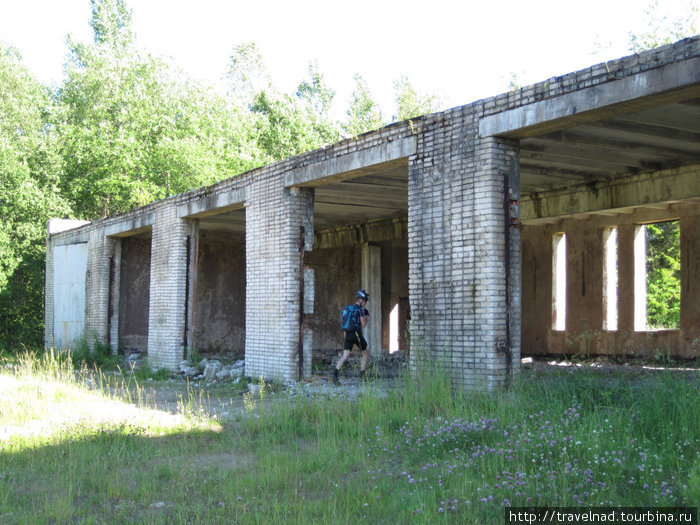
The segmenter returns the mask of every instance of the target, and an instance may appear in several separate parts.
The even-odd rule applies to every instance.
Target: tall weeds
[[[646,378],[604,377],[584,371],[557,373],[545,377],[525,372],[509,391],[471,393],[461,391],[444,372],[433,370],[398,379],[392,384],[367,382],[358,398],[291,398],[262,389],[239,399],[239,411],[221,426],[181,425],[168,432],[157,418],[106,424],[84,421],[65,428],[54,441],[8,438],[0,440],[0,520],[4,523],[89,522],[206,523],[291,523],[314,522],[351,523],[364,520],[380,523],[503,523],[503,508],[522,505],[573,506],[696,506],[700,489],[699,377],[673,377],[669,372]],[[29,406],[43,377],[85,386],[85,380],[60,356],[31,356],[0,371],[0,384],[13,384],[12,397],[37,419],[42,411],[61,405],[78,406],[69,393],[39,403],[40,410]],[[210,401],[189,386],[183,395],[181,411],[192,421],[200,419]],[[18,413],[8,413],[3,403],[0,426],[26,424]]]

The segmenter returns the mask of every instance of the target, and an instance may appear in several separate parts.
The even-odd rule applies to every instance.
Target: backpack
[[[348,305],[343,308],[341,318],[341,329],[344,331],[360,331],[361,329],[360,315],[361,311],[360,308],[355,305]]]

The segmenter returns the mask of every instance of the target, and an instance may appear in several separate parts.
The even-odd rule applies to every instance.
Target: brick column
[[[494,138],[479,138],[476,109],[468,107],[452,111],[434,125],[426,119],[425,131],[419,138],[417,155],[409,163],[409,287],[411,306],[411,369],[441,367],[450,374],[455,385],[467,389],[503,387],[520,356],[519,237],[517,219],[519,197],[517,143]]]
[[[364,329],[364,334],[368,343],[369,350],[371,355],[376,358],[380,356],[382,352],[381,338],[382,324],[381,297],[381,248],[377,246],[373,246],[365,243],[362,247],[362,278],[361,276],[362,289],[366,290],[370,297],[367,307],[370,314],[368,326]]]
[[[700,326],[697,325],[700,318],[700,303],[698,299],[700,292],[700,217],[696,215],[680,218],[681,276],[681,293],[680,326],[682,338],[681,349],[689,356],[698,355],[697,347],[700,342]]]
[[[301,307],[303,292],[302,287],[303,253],[313,247],[313,190],[304,188],[285,188],[279,177],[268,178],[262,175],[251,183],[246,212],[246,337],[245,348],[246,374],[252,377],[263,377],[294,382],[304,375],[305,364],[308,360],[304,353],[302,316]]]
[[[54,334],[54,300],[56,284],[54,278],[54,245],[51,239],[50,230],[47,232],[46,245],[45,280],[44,287],[44,343],[46,348],[51,348],[54,346],[57,334]]]
[[[123,239],[113,239],[113,253],[110,265],[110,294],[108,307],[109,313],[109,334],[110,348],[112,355],[117,355],[119,348],[119,309],[121,288],[120,284],[122,252]]]
[[[155,222],[152,229],[150,293],[148,335],[148,362],[151,367],[174,370],[185,357],[186,350],[188,267],[192,249],[192,224],[184,219],[179,219],[176,214],[176,206],[166,205],[156,210]]]
[[[488,307],[482,326],[488,326],[490,332],[483,341],[484,348],[488,347],[489,340],[495,341],[496,354],[486,352],[487,362],[490,361],[487,387],[504,386],[520,369],[521,301],[519,205],[520,199],[519,155],[518,142],[489,136],[480,140],[477,150],[477,172],[475,176],[485,199],[473,212],[484,240],[481,246],[491,246],[495,253],[481,252],[481,258],[488,266],[486,273],[482,273],[486,286],[482,290],[483,298]],[[489,289],[503,291],[498,294],[490,294]]]
[[[110,295],[112,260],[114,253],[115,240],[105,236],[103,227],[97,227],[90,230],[88,241],[88,253],[85,291],[86,295],[85,302],[85,336],[88,347],[92,349],[95,343],[105,344],[109,342],[109,305]]]

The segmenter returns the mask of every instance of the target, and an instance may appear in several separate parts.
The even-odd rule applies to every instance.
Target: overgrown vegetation
[[[645,225],[647,240],[647,323],[650,328],[657,328],[678,329],[680,325],[680,301],[681,291],[680,272],[681,268],[680,251],[680,221],[666,221],[668,222],[654,223]]]
[[[387,390],[368,382],[357,401],[338,398],[294,398],[267,390],[264,380],[226,419],[202,418],[202,396],[187,385],[176,417],[150,405],[146,411],[142,397],[99,376],[70,368],[70,361],[51,355],[27,355],[0,363],[0,396],[3,408],[0,418],[0,520],[4,523],[350,523],[503,523],[503,508],[520,505],[577,506],[695,506],[700,496],[700,415],[700,378],[664,371],[653,377],[603,376],[582,369],[539,376],[526,370],[510,392],[453,394],[449,379],[441,375],[412,377]],[[124,402],[114,398],[114,392],[131,396]]]

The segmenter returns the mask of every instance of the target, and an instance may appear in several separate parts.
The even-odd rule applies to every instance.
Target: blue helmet
[[[359,290],[357,293],[356,297],[359,299],[363,299],[365,302],[369,300],[369,294],[364,290]]]

